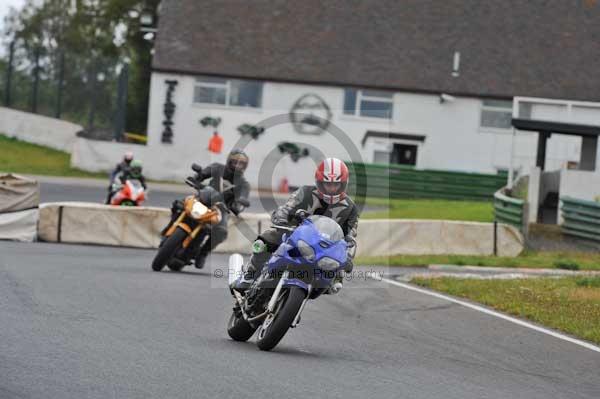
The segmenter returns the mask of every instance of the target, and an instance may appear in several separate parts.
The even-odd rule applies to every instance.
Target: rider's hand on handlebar
[[[234,201],[229,208],[232,213],[236,216],[237,216],[246,208],[238,201]]]
[[[294,215],[294,219],[299,223],[300,223],[310,216],[310,215],[307,211],[303,209],[300,209],[296,211]]]

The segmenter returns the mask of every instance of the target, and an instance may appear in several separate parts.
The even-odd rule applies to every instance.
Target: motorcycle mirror
[[[191,169],[195,172],[199,174],[202,172],[202,167],[199,165],[195,163],[194,162],[191,166]]]

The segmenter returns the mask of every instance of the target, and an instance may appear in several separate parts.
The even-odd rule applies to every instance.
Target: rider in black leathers
[[[133,152],[129,151],[124,154],[122,161],[118,163],[111,173],[110,178],[107,197],[104,204],[110,204],[110,201],[113,194],[113,185],[115,182],[115,178],[120,174],[129,170],[132,161],[134,157]]]
[[[280,206],[272,215],[271,220],[274,225],[290,226],[294,224],[296,213],[301,210],[305,211],[309,215],[322,215],[332,218],[341,226],[347,242],[355,246],[359,214],[358,208],[345,192],[348,179],[348,169],[342,161],[334,158],[326,158],[316,171],[316,186],[303,186],[293,193],[284,205]],[[237,283],[236,290],[245,291],[259,275],[264,265],[281,243],[282,236],[285,232],[284,230],[272,228],[259,235],[253,245],[253,254],[248,265],[247,271],[241,280]],[[350,256],[344,271],[349,273],[353,270],[352,256]]]
[[[250,190],[250,186],[243,174],[248,165],[249,159],[245,152],[238,149],[233,149],[229,154],[225,165],[218,163],[211,164],[201,170],[193,179],[199,183],[210,178],[209,185],[218,191],[223,193],[225,204],[229,210],[237,216],[248,204],[248,199]],[[228,231],[227,226],[228,218],[226,213],[223,213],[222,221],[217,224],[212,226],[209,239],[199,249],[195,258],[195,268],[202,268],[209,253],[227,238]],[[172,220],[175,220],[183,208],[183,203],[180,201],[174,201],[172,209]],[[223,191],[224,187],[223,179],[234,185],[233,189]]]

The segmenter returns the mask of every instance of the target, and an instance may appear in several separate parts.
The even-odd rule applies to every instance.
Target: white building
[[[594,67],[600,60],[600,44],[590,38],[591,31],[600,36],[600,29],[593,19],[599,9],[563,1],[525,2],[474,2],[455,0],[440,2],[401,1],[356,2],[304,0],[300,2],[261,2],[173,0],[162,2],[153,68],[148,126],[147,171],[156,178],[172,178],[187,175],[191,162],[207,163],[222,159],[232,147],[244,147],[252,158],[247,177],[254,186],[276,187],[284,176],[292,186],[312,182],[315,161],[323,154],[357,162],[406,164],[418,168],[493,173],[510,168],[512,135],[512,97],[520,96],[592,101],[600,99],[600,82]],[[553,134],[548,141],[545,160],[546,170],[577,166],[581,159],[582,138]],[[536,163],[537,133],[517,134],[511,159],[516,169],[526,173]],[[224,139],[224,155],[208,153],[208,142],[215,128],[199,123],[208,117],[222,120],[216,129]],[[282,142],[294,143],[309,150],[309,155],[295,162],[276,148]],[[255,140],[239,132],[242,124],[266,129]],[[600,114],[594,114],[584,122],[600,124]],[[520,117],[532,117],[530,108],[522,107]],[[526,18],[535,13],[535,21]],[[559,115],[548,118],[561,120]]]

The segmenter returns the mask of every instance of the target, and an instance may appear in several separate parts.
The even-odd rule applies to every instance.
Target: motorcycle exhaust
[[[231,287],[242,274],[243,270],[243,256],[238,253],[234,253],[229,257],[228,272],[228,283]]]

